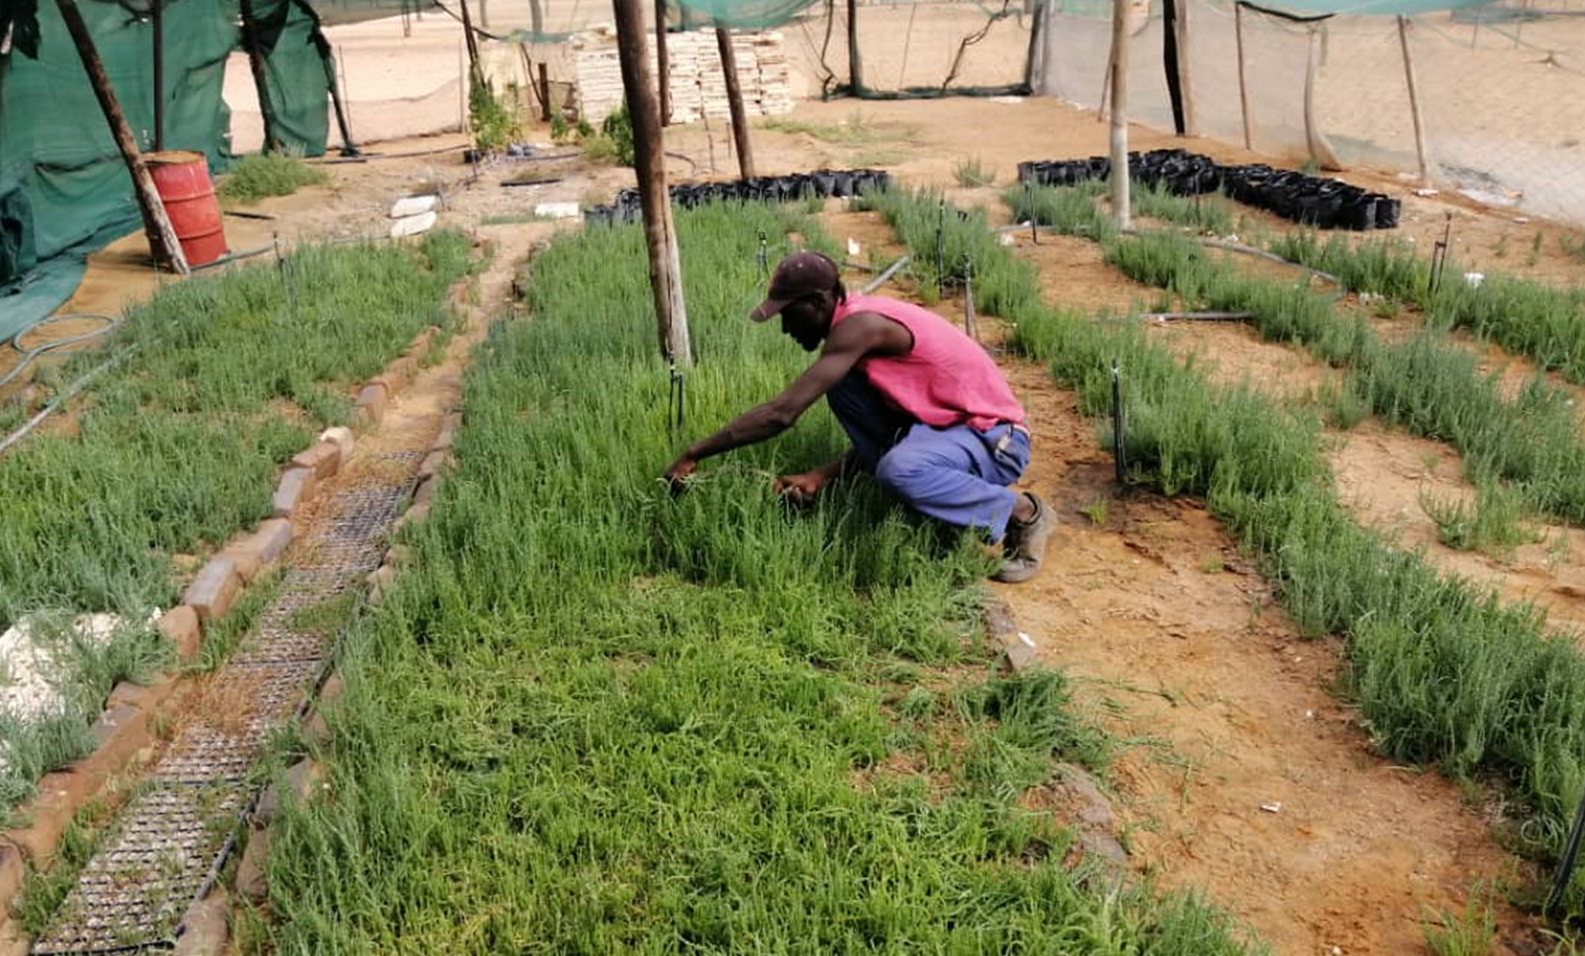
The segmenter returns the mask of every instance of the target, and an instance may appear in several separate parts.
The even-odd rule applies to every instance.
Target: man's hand
[[[696,459],[684,454],[667,469],[663,477],[668,483],[670,492],[675,496],[683,490],[686,479],[694,472],[698,464]]]
[[[804,504],[811,502],[822,487],[831,479],[822,469],[810,472],[779,477],[773,484],[773,491],[794,503]]]

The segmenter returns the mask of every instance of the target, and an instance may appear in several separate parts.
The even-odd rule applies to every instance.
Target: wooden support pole
[[[1186,131],[1183,93],[1181,83],[1182,74],[1178,44],[1179,36],[1177,26],[1178,11],[1188,0],[1163,0],[1163,64],[1175,134],[1181,137]]]
[[[265,62],[251,0],[240,0],[241,35],[256,90],[264,129],[263,153],[275,152],[283,149],[283,142],[278,135],[279,127],[270,98]]]
[[[657,318],[657,328],[662,356],[684,368],[692,364],[678,248],[665,175],[663,138],[657,98],[650,81],[643,0],[613,0],[621,73],[633,132],[636,170],[648,253],[650,277]]]
[[[1251,124],[1248,98],[1243,36],[1243,4],[1235,1],[1235,39],[1240,102],[1244,148],[1252,150]]]
[[[1034,0],[1031,15],[1031,28],[1024,73],[1024,85],[1032,94],[1042,92],[1036,88],[1043,84],[1042,77],[1045,71],[1044,41],[1045,21],[1049,0]]]
[[[1128,161],[1127,107],[1128,29],[1128,0],[1114,0],[1113,20],[1110,127],[1110,186],[1114,217],[1119,229],[1128,229],[1130,224],[1130,175]]]
[[[1190,34],[1189,26],[1190,12],[1194,0],[1177,0],[1176,25],[1177,75],[1181,95],[1184,125],[1184,136],[1198,136],[1191,75]]]
[[[1109,53],[1103,80],[1103,84],[1097,108],[1097,123],[1103,122],[1106,118],[1107,114],[1114,68],[1115,48],[1109,48]]]
[[[293,0],[293,4],[312,22],[311,40],[320,57],[343,145],[340,154],[348,157],[360,155],[350,133],[350,116],[343,103],[341,84],[336,67],[337,61],[327,37],[323,33],[323,24],[317,12],[307,0]]]
[[[1303,105],[1304,119],[1307,147],[1311,159],[1324,169],[1334,171],[1342,169],[1342,164],[1322,130],[1316,117],[1315,95],[1319,62],[1320,29],[1312,25],[1309,35]]]
[[[715,32],[722,68],[724,73],[734,140],[738,156],[741,176],[745,179],[755,176],[748,125],[730,32],[727,28],[717,27]]]
[[[542,92],[543,121],[549,122],[552,117],[552,107],[547,64],[542,60],[537,66],[539,86]]]
[[[666,8],[666,0],[655,0],[656,40],[657,66],[658,76],[657,80],[660,124],[664,127],[670,124],[672,115],[669,56],[668,52],[666,26],[667,17]]]
[[[1416,150],[1418,181],[1423,185],[1430,182],[1430,166],[1425,144],[1423,118],[1418,98],[1416,74],[1413,66],[1407,34],[1408,28],[1408,19],[1400,14],[1397,19],[1400,44],[1412,118]]]
[[[847,13],[848,53],[850,76],[850,89],[853,95],[860,96],[864,88],[859,44],[857,18],[857,0],[847,0]]]
[[[472,86],[482,86],[484,79],[477,41],[472,22],[468,0],[459,0],[463,28],[469,67],[470,89],[470,104],[471,100]]]
[[[164,92],[163,19],[162,14],[163,0],[152,0],[151,11],[153,101],[153,147],[156,152],[164,149]]]
[[[184,276],[190,271],[178,238],[132,134],[82,16],[74,0],[56,0],[57,7],[78,52],[117,146],[128,168],[153,257],[159,263]]]

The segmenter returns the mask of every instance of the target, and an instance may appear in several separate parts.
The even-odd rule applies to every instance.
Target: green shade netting
[[[1302,18],[1329,15],[1409,15],[1489,5],[1499,6],[1490,0],[1359,0],[1353,3],[1330,0],[1252,0],[1253,6]],[[1111,19],[1113,6],[1111,0],[1053,0],[1060,15],[1096,19]],[[1152,15],[1160,16],[1160,0],[1151,0]]]
[[[690,0],[680,5],[691,18],[702,18],[724,27],[743,29],[763,29],[785,24],[811,6],[822,4],[822,0]]]
[[[0,341],[41,320],[71,294],[89,253],[141,226],[130,179],[77,52],[53,2],[38,7],[39,49],[35,60],[14,49],[0,56]],[[213,170],[224,169],[230,160],[229,135],[230,112],[222,96],[226,59],[240,45],[237,0],[164,0],[164,146],[205,153]],[[310,16],[288,0],[254,0],[266,41],[268,73],[281,128],[276,133],[286,146],[309,156],[323,153],[326,139],[328,87]],[[139,148],[154,148],[152,25],[145,0],[122,3],[82,0],[77,3]]]

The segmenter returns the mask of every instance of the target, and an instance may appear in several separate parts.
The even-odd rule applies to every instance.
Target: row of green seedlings
[[[1107,260],[1135,280],[1165,289],[1190,309],[1203,308],[1252,313],[1254,326],[1268,339],[1301,345],[1323,361],[1348,371],[1341,387],[1326,387],[1318,396],[1333,426],[1348,428],[1372,413],[1425,437],[1450,443],[1463,454],[1466,476],[1478,491],[1474,504],[1426,502],[1446,544],[1502,552],[1536,537],[1522,526],[1526,514],[1541,514],[1576,526],[1585,524],[1585,448],[1572,393],[1536,374],[1512,400],[1504,398],[1500,372],[1482,372],[1480,358],[1451,340],[1445,328],[1433,323],[1400,342],[1383,342],[1363,315],[1340,316],[1332,298],[1301,283],[1287,283],[1245,275],[1222,267],[1194,240],[1170,232],[1153,232],[1124,240],[1081,191],[1055,189],[1006,195],[1018,212],[1066,233],[1089,236],[1105,244]],[[1363,279],[1369,262],[1406,273],[1409,263],[1389,257],[1372,258],[1386,246],[1363,246],[1339,278],[1346,286]],[[1300,257],[1313,266],[1347,266],[1342,243],[1330,243],[1331,257]],[[1459,301],[1481,292],[1460,282],[1437,301]],[[1304,246],[1302,235],[1298,241],[1279,240],[1274,247],[1285,253]],[[1530,282],[1527,295],[1545,296],[1546,287]]]
[[[1495,342],[1510,352],[1531,358],[1541,370],[1555,371],[1574,384],[1585,384],[1585,287],[1559,289],[1548,284],[1501,273],[1486,273],[1478,284],[1465,280],[1463,269],[1450,259],[1442,267],[1443,278],[1433,283],[1432,264],[1405,241],[1387,238],[1354,244],[1336,235],[1324,243],[1310,230],[1281,235],[1271,243],[1272,250],[1286,258],[1337,276],[1349,290],[1385,297],[1394,304],[1412,307],[1424,315],[1427,326],[1445,329],[1460,329]]]
[[[468,373],[457,469],[438,491],[430,520],[403,531],[415,558],[378,608],[351,629],[339,662],[347,686],[334,713],[326,794],[291,810],[271,837],[271,952],[288,954],[753,951],[821,954],[919,951],[1243,953],[1225,918],[1185,897],[1164,898],[1062,865],[1071,841],[1059,821],[1023,805],[1060,759],[1099,765],[1109,747],[1072,709],[1062,675],[1045,670],[998,677],[984,647],[978,584],[992,565],[979,542],[912,517],[863,479],[802,509],[772,494],[772,476],[834,457],[846,440],[822,405],[780,439],[712,462],[675,498],[657,477],[682,446],[743,407],[773,394],[808,361],[784,336],[744,318],[763,294],[758,235],[773,236],[772,260],[788,251],[788,233],[832,252],[814,219],[752,204],[679,213],[678,230],[697,364],[685,373],[686,423],[676,429],[669,371],[657,352],[641,231],[626,225],[560,238],[532,262],[529,323],[500,326]]]
[[[451,323],[447,290],[471,265],[470,243],[463,234],[434,233],[416,245],[309,246],[273,262],[167,286],[148,302],[133,308],[103,350],[84,354],[49,374],[47,382],[70,383],[111,357],[119,360],[72,401],[66,414],[72,427],[47,425],[0,458],[0,631],[27,615],[41,626],[65,683],[65,706],[37,721],[0,712],[0,813],[29,798],[39,776],[92,750],[88,728],[114,684],[170,666],[169,643],[145,623],[152,608],[172,606],[182,582],[175,558],[202,555],[268,515],[277,470],[325,427],[350,421],[352,386],[376,374],[425,326]],[[84,639],[67,624],[79,612],[114,612],[130,623],[104,645]]]
[[[1335,233],[1325,240],[1312,228],[1247,238],[1283,258],[1336,277],[1345,290],[1386,298],[1378,313],[1388,317],[1404,306],[1418,310],[1431,328],[1464,330],[1534,361],[1543,371],[1555,371],[1574,384],[1585,384],[1585,285],[1566,288],[1507,274],[1487,272],[1478,283],[1464,280],[1465,271],[1454,259],[1445,260],[1436,278],[1432,263],[1405,239],[1387,236],[1359,239]],[[1031,203],[1046,224],[1103,241],[1115,238],[1115,229],[1109,217],[1097,216],[1093,200],[1104,193],[1092,183],[1064,189],[1028,188],[1003,194],[1021,220],[1029,218]],[[1235,229],[1228,200],[1219,196],[1181,197],[1148,186],[1136,193],[1134,213],[1222,237]]]
[[[1151,482],[1167,494],[1199,495],[1256,556],[1303,635],[1344,635],[1350,665],[1342,680],[1381,753],[1417,765],[1433,765],[1455,779],[1506,779],[1534,817],[1511,835],[1523,851],[1555,860],[1585,781],[1585,657],[1573,641],[1551,634],[1541,611],[1526,605],[1510,605],[1460,579],[1439,574],[1418,554],[1397,550],[1355,522],[1338,501],[1322,447],[1322,423],[1311,409],[1278,405],[1249,388],[1216,386],[1149,339],[1140,323],[1100,323],[1041,303],[1032,267],[999,246],[981,211],[953,221],[954,241],[972,249],[988,287],[1001,289],[995,311],[1015,324],[1017,348],[1050,366],[1054,377],[1078,391],[1086,413],[1102,416],[1111,408],[1111,363],[1121,364],[1128,417],[1123,449],[1137,479]],[[895,192],[872,199],[916,254],[934,243],[936,195]],[[1271,289],[1272,301],[1228,303],[1286,322],[1311,313],[1301,289]],[[1585,897],[1585,881],[1572,881],[1564,905],[1577,914]],[[1146,253],[1159,243],[1144,237],[1125,243]]]

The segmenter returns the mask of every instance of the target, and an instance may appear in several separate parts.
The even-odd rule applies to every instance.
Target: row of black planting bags
[[[1284,218],[1325,229],[1335,228],[1361,230],[1393,228],[1398,225],[1402,201],[1334,179],[1313,177],[1297,171],[1276,169],[1265,164],[1221,165],[1208,157],[1175,148],[1129,154],[1130,177],[1150,185],[1160,185],[1176,195],[1197,195],[1220,190],[1240,202],[1268,210]],[[1019,181],[1050,186],[1074,185],[1087,180],[1108,178],[1111,164],[1107,156],[1079,160],[1026,162],[1018,164]]]
[[[781,202],[815,198],[856,196],[866,192],[887,189],[891,183],[890,173],[872,169],[834,170],[823,169],[809,173],[772,177],[754,177],[732,181],[673,185],[669,190],[672,203],[683,208],[691,208],[713,201]],[[600,224],[638,221],[641,217],[639,191],[633,187],[618,191],[614,204],[591,207],[585,213],[585,223]]]

